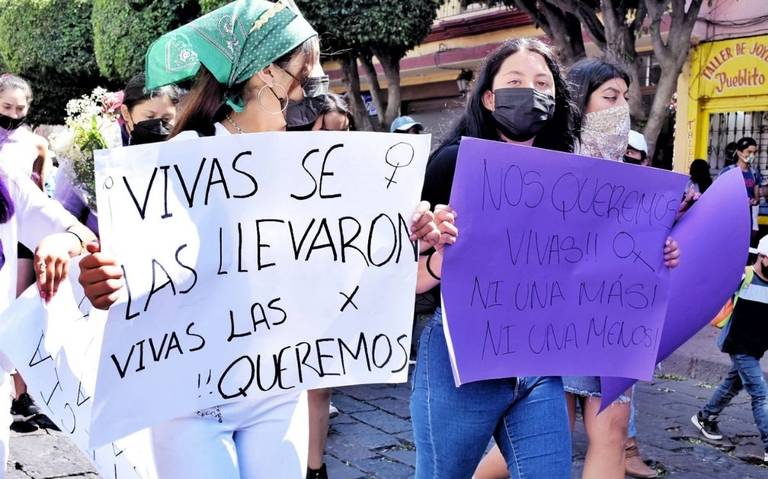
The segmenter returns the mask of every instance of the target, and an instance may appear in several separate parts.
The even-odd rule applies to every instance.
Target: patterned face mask
[[[586,114],[582,126],[579,154],[617,161],[621,161],[627,149],[630,126],[629,106],[625,105]]]

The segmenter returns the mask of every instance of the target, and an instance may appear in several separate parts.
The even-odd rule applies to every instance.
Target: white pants
[[[11,375],[0,366],[0,462],[0,479],[4,479],[9,452],[10,428],[12,423],[11,406],[13,391]]]
[[[274,478],[301,479],[306,473],[308,450],[308,409],[306,391],[256,399],[246,399],[207,409],[192,415],[175,419],[151,428],[154,455],[159,479],[270,479]]]

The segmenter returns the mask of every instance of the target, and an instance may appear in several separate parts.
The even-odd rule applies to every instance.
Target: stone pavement
[[[716,348],[715,343],[720,330],[707,326],[682,346],[666,360],[662,364],[662,371],[714,384],[718,383],[731,367],[729,356],[721,352]],[[761,361],[763,371],[768,371],[768,354]]]
[[[690,423],[690,417],[712,392],[712,387],[699,381],[668,375],[657,378],[653,383],[640,385],[637,390],[639,409],[639,439],[644,456],[666,477],[694,479],[714,478],[733,479],[768,478],[768,467],[757,465],[757,456],[762,453],[757,431],[753,423],[747,395],[741,394],[722,418],[721,426],[728,439],[720,443],[702,440]],[[332,420],[327,453],[327,462],[331,479],[347,479],[370,478],[395,479],[413,477],[415,454],[408,407],[409,386],[404,384],[359,386],[337,389],[333,401],[342,414]],[[85,458],[59,433],[41,430],[25,434],[13,433],[8,477],[14,479],[93,478],[97,477]],[[584,429],[580,425],[575,435],[575,465],[573,478],[579,477],[585,449]]]

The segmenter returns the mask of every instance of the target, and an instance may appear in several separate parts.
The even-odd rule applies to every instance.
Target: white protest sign
[[[124,267],[127,289],[109,313],[97,382],[91,440],[96,446],[151,425],[246,396],[271,395],[307,389],[365,383],[404,382],[407,378],[418,251],[408,232],[419,197],[430,143],[430,136],[338,132],[278,133],[208,137],[97,152],[96,179],[102,243]]]
[[[70,279],[62,283],[57,293],[47,307],[43,305],[35,286],[29,287],[0,317],[0,349],[11,361],[27,382],[28,392],[42,409],[72,440],[94,464],[102,477],[113,479],[136,478],[150,479],[156,477],[151,451],[148,430],[144,430],[94,449],[89,446],[94,387],[103,331],[107,315],[99,310],[88,311],[90,306],[76,280],[79,273],[74,259],[70,267]]]

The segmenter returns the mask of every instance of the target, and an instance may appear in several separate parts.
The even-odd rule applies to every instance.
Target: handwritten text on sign
[[[127,286],[123,299],[110,310],[97,385],[93,440],[96,445],[155,423],[218,404],[251,396],[357,383],[405,381],[407,372],[417,261],[416,244],[408,240],[411,218],[419,196],[429,145],[428,136],[350,133],[268,133],[212,137],[102,152],[96,162],[100,224],[103,243],[123,264]]]
[[[93,396],[102,336],[107,314],[97,310],[89,311],[90,306],[77,281],[78,273],[77,260],[70,262],[69,278],[61,284],[57,293],[47,306],[43,305],[36,287],[31,285],[0,317],[0,347],[24,378],[29,392],[43,411],[80,449],[94,464],[103,478],[116,479],[152,479],[157,477],[152,458],[149,431],[144,430],[96,448],[90,448],[90,425],[94,401]]]
[[[649,378],[652,372],[667,299],[667,272],[662,259],[663,245],[676,215],[687,178],[672,173],[586,157],[481,140],[462,139],[450,202],[458,213],[459,242],[448,249],[443,277],[443,297],[457,383],[503,377],[537,375],[612,375]]]

